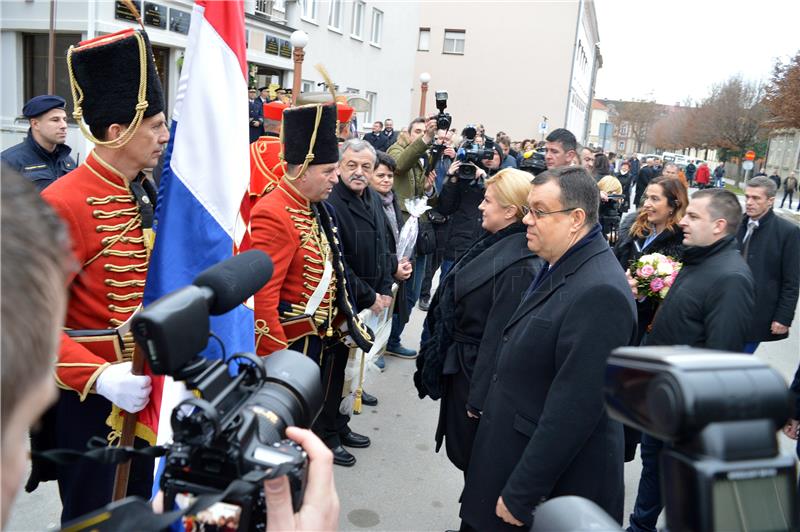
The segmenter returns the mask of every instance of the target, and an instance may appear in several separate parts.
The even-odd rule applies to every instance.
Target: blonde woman
[[[480,205],[483,233],[473,245],[457,259],[453,267],[442,280],[431,304],[425,323],[432,336],[422,344],[415,381],[421,397],[441,398],[440,417],[436,433],[437,451],[445,439],[447,456],[459,470],[466,471],[485,396],[488,390],[496,349],[503,327],[510,318],[543,262],[527,249],[526,228],[521,221],[527,209],[527,197],[530,190],[530,174],[516,169],[504,169],[486,181],[485,196]]]

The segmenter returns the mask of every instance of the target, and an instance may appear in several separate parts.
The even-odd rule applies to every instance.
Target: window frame
[[[445,29],[444,31],[443,46],[442,53],[450,55],[465,55],[466,30],[462,29]],[[449,40],[455,43],[459,42],[460,39],[448,38],[448,34],[457,34],[463,36],[460,40],[462,44],[462,49],[460,52],[456,50],[451,51],[447,49],[447,44]]]
[[[363,0],[355,0],[353,3],[353,7],[351,19],[351,28],[350,37],[362,41],[364,40],[364,22],[366,11],[366,2]],[[358,26],[356,23],[356,14],[360,7],[360,17]]]
[[[430,48],[431,40],[431,27],[420,27],[419,30],[418,36],[417,51],[422,51],[426,52],[430,51],[431,47]],[[423,34],[427,34],[427,47],[423,49],[421,43]]]
[[[375,109],[378,96],[377,92],[365,91],[365,98],[369,103],[370,106],[368,111],[365,114],[364,120],[363,124],[371,124],[375,121],[373,119],[375,115]]]
[[[371,23],[370,42],[371,45],[377,47],[381,47],[381,43],[383,34],[382,30],[384,13],[383,11],[373,6],[372,11]],[[378,21],[377,28],[377,39],[375,39],[376,33],[376,16]]]
[[[317,0],[300,0],[300,19],[313,24],[318,25],[318,21],[317,19],[319,12],[318,8],[319,6]]]
[[[329,0],[329,8],[328,25],[328,29],[337,33],[342,34],[343,4],[343,0]],[[338,20],[332,21],[335,12]],[[336,24],[331,23],[336,21]]]

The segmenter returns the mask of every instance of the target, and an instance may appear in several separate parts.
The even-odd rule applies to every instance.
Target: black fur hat
[[[74,81],[83,93],[83,100],[80,104],[85,122],[93,127],[105,127],[115,123],[128,124],[132,122],[135,116],[141,77],[140,42],[136,34],[142,37],[145,49],[146,67],[146,83],[145,98],[148,105],[142,118],[147,118],[164,111],[164,97],[160,80],[158,76],[150,43],[146,33],[130,29],[81,43],[71,51],[71,62]]]
[[[324,105],[318,104],[291,108],[286,109],[283,114],[283,127],[284,159],[288,164],[299,165],[303,164],[309,151],[313,152],[314,157],[309,164],[313,165],[335,163],[339,160],[338,140],[336,132],[337,114],[336,106],[331,104]],[[322,109],[313,149],[310,145],[317,117],[318,109]]]

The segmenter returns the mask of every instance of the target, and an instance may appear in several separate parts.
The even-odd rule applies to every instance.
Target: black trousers
[[[75,463],[57,468],[57,478],[62,506],[61,523],[65,523],[102,507],[111,502],[116,465],[101,464],[87,459],[82,459]],[[111,410],[111,402],[99,395],[90,393],[82,403],[75,391],[61,390],[56,407],[55,430],[56,448],[66,448],[81,451],[87,450],[87,442],[93,437],[97,436],[105,439],[111,430],[105,422]],[[127,495],[139,496],[149,500],[152,494],[154,467],[154,459],[138,456],[132,459]],[[135,447],[142,448],[148,445],[146,441],[136,438]]]
[[[345,434],[350,431],[348,424],[351,416],[339,413],[345,376],[345,371],[349,355],[349,348],[340,341],[324,340],[316,336],[308,336],[293,343],[289,348],[305,354],[320,364],[320,370],[321,382],[324,394],[324,400],[322,409],[312,426],[313,431],[331,448],[341,445],[340,434]]]

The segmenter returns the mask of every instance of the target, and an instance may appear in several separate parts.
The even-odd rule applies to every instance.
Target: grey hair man
[[[776,192],[775,183],[767,177],[756,177],[748,181],[745,191],[745,214],[736,236],[742,255],[752,271],[755,284],[755,309],[747,335],[746,352],[754,352],[760,342],[787,339],[797,304],[800,281],[800,228],[787,220],[775,215],[773,210]]]

